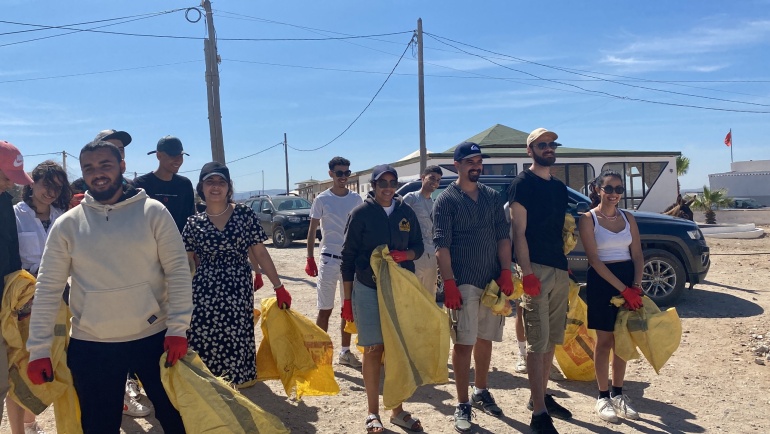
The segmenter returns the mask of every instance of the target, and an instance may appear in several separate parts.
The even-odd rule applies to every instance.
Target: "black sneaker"
[[[553,417],[558,419],[567,420],[572,418],[572,413],[568,410],[556,402],[551,394],[546,394],[544,399],[547,412]],[[533,411],[533,401],[530,399],[527,406],[527,410]]]
[[[530,424],[531,432],[534,434],[558,434],[558,432],[555,428],[551,416],[547,413],[543,413],[537,416],[533,415]]]
[[[454,427],[457,432],[468,432],[472,429],[472,424],[471,419],[473,414],[472,410],[472,406],[469,404],[459,404],[454,414]]]
[[[496,403],[490,392],[487,389],[478,394],[474,392],[471,396],[471,401],[473,405],[480,409],[485,413],[493,416],[498,417],[502,416],[503,412]]]

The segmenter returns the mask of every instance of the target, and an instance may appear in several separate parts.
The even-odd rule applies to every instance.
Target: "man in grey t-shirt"
[[[415,267],[415,274],[431,296],[435,298],[438,273],[437,264],[433,242],[433,221],[432,214],[434,201],[431,195],[437,188],[443,174],[442,169],[438,166],[433,165],[425,168],[421,175],[422,188],[418,191],[407,193],[402,200],[413,209],[418,219],[422,233],[424,252],[414,263]]]

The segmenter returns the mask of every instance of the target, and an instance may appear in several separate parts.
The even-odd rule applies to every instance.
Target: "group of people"
[[[421,189],[401,197],[395,193],[399,185],[397,171],[389,165],[375,166],[370,177],[371,190],[363,200],[347,189],[351,162],[338,156],[329,162],[329,173],[334,185],[314,199],[308,242],[306,274],[317,277],[318,311],[317,324],[326,331],[338,288],[342,299],[341,315],[345,322],[356,322],[359,345],[364,348],[362,372],[367,398],[366,432],[373,433],[385,431],[379,412],[379,378],[384,347],[378,304],[377,287],[369,259],[375,247],[386,244],[395,263],[413,272],[431,297],[436,291],[438,272],[443,280],[444,306],[450,311],[456,332],[453,336],[452,364],[458,402],[454,415],[454,429],[459,432],[472,431],[473,406],[496,418],[504,414],[489,390],[488,375],[494,342],[502,342],[505,319],[480,302],[486,287],[493,279],[505,295],[513,294],[513,273],[520,269],[524,293],[517,308],[526,348],[523,371],[528,375],[531,395],[527,407],[533,414],[529,425],[534,433],[556,433],[553,418],[570,419],[573,415],[547,392],[555,347],[563,343],[568,310],[569,276],[562,235],[567,207],[567,187],[550,173],[560,144],[555,133],[539,127],[529,135],[526,146],[533,163],[513,180],[506,196],[479,182],[485,156],[477,143],[465,142],[455,148],[454,165],[458,178],[432,199],[443,174],[441,167],[429,166],[421,173]],[[613,296],[622,295],[627,309],[640,309],[643,256],[634,217],[616,207],[624,191],[621,174],[607,170],[591,183],[592,210],[579,219],[580,234],[590,265],[587,287],[588,327],[597,330],[595,354],[596,375],[599,392],[595,411],[602,420],[616,422],[619,416],[631,419],[639,418],[622,389],[626,362],[615,355],[612,360],[612,380],[609,384],[609,356],[614,344],[613,331],[618,309],[609,302]],[[399,405],[391,410],[390,421],[410,432],[422,432],[422,423]],[[350,336],[343,331],[339,363],[359,367],[359,362],[349,350]],[[320,269],[314,255],[315,229],[320,225],[322,233]],[[471,360],[476,365],[472,389],[470,376]]]
[[[136,379],[140,380],[165,432],[184,432],[183,421],[161,386],[159,360],[163,352],[170,367],[193,348],[212,372],[243,388],[256,383],[256,347],[253,322],[253,292],[263,286],[262,272],[272,284],[280,308],[291,308],[291,300],[263,243],[268,239],[252,209],[233,202],[233,185],[227,166],[211,161],[202,168],[195,191],[190,180],[177,174],[186,154],[178,137],[165,136],[155,146],[159,169],[130,181],[125,178],[125,149],[132,137],[124,131],[106,130],[82,148],[79,157],[83,178],[70,184],[62,167],[48,160],[26,175],[21,152],[8,142],[0,141],[0,273],[4,276],[23,268],[38,277],[26,346],[30,353],[28,376],[37,385],[52,380],[57,360],[50,360],[56,314],[62,302],[67,302],[73,317],[67,359],[81,407],[81,422],[85,433],[118,432],[121,424],[120,395],[124,396],[123,409],[146,415],[150,409],[137,402]],[[337,156],[327,164],[333,185],[313,200],[305,272],[317,279],[317,325],[327,331],[338,291],[341,299],[341,344],[337,363],[362,369],[367,398],[366,432],[384,432],[379,413],[379,383],[384,346],[375,279],[369,257],[383,243],[396,263],[415,274],[424,290],[433,298],[439,273],[443,282],[444,305],[450,312],[456,333],[451,357],[458,403],[453,417],[456,432],[470,432],[474,407],[497,418],[504,414],[492,395],[488,378],[493,342],[502,342],[505,319],[480,302],[486,286],[494,280],[505,295],[513,294],[513,274],[520,268],[524,293],[518,305],[526,343],[526,369],[530,386],[531,429],[538,433],[556,433],[552,418],[568,419],[573,415],[546,392],[556,344],[563,343],[568,305],[568,269],[561,236],[568,199],[565,185],[549,173],[559,146],[556,133],[540,128],[528,135],[527,151],[534,162],[513,180],[507,197],[479,181],[485,156],[477,143],[466,142],[456,146],[453,161],[458,178],[433,199],[443,173],[436,165],[423,170],[420,191],[398,196],[398,171],[389,165],[375,166],[370,177],[371,190],[365,198],[347,189],[351,161]],[[595,366],[599,393],[595,410],[603,421],[640,417],[622,390],[626,362],[614,355],[610,382],[609,362],[617,309],[608,300],[621,294],[629,310],[641,307],[642,252],[634,217],[616,207],[624,191],[622,174],[604,171],[591,185],[592,210],[580,218],[579,228],[590,266],[587,282],[588,327],[596,330]],[[39,432],[33,416],[8,399],[9,419],[13,433]],[[410,432],[422,432],[422,423],[399,405],[391,410],[390,421]],[[344,330],[346,321],[357,324],[358,344],[364,348],[363,363],[350,351],[351,335]],[[0,399],[8,390],[7,359],[0,356]],[[13,208],[9,191],[14,184],[24,185],[22,200]],[[321,227],[320,264],[315,259],[315,232]],[[207,204],[205,210],[195,213],[194,192]],[[471,389],[471,360],[476,368]],[[5,353],[5,340],[0,338],[0,353]],[[78,192],[83,200],[70,200]]]
[[[132,137],[125,131],[104,130],[80,150],[79,159],[83,177],[70,183],[63,168],[53,161],[45,161],[32,170],[32,178],[24,172],[22,154],[14,145],[0,140],[0,235],[0,271],[3,277],[23,269],[37,277],[35,296],[29,308],[29,336],[25,345],[30,354],[27,375],[35,385],[52,381],[60,360],[51,360],[56,316],[62,303],[67,303],[71,314],[71,329],[66,361],[80,405],[82,430],[86,433],[120,432],[121,415],[146,416],[151,410],[139,401],[138,383],[144,388],[165,433],[185,433],[185,428],[178,410],[171,403],[162,384],[159,361],[165,352],[167,368],[185,356],[189,348],[196,351],[213,374],[243,388],[256,383],[256,348],[254,330],[253,292],[262,286],[262,271],[272,283],[281,309],[291,308],[291,296],[285,288],[263,243],[266,237],[252,209],[232,203],[233,187],[228,168],[214,161],[202,167],[196,189],[207,209],[196,214],[194,202],[195,191],[190,180],[177,174],[186,154],[179,138],[171,136],[161,138],[152,154],[156,154],[159,169],[130,181],[125,178],[125,149]],[[12,433],[42,433],[32,415],[10,399],[6,399]],[[8,392],[8,358],[0,356],[0,399]],[[8,190],[22,184],[22,200],[14,206]],[[0,354],[5,354],[5,340],[0,338]]]

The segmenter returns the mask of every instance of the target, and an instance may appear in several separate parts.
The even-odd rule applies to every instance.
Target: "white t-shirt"
[[[320,245],[321,253],[327,253],[340,256],[344,240],[344,232],[347,222],[349,213],[357,206],[363,202],[361,196],[351,191],[344,196],[338,196],[331,192],[330,188],[321,193],[314,199],[310,214],[311,219],[319,219],[322,235],[322,239]]]

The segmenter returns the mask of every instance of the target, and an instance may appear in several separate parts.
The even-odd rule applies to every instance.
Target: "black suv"
[[[288,247],[294,239],[306,240],[309,227],[311,203],[303,198],[296,196],[279,196],[273,197],[265,195],[251,198],[244,201],[245,205],[250,207],[258,215],[260,223],[267,234],[272,236],[274,246],[278,248]]]
[[[645,261],[642,286],[646,294],[659,305],[671,305],[681,294],[687,281],[691,288],[704,280],[710,266],[709,249],[702,234],[697,225],[691,221],[650,212],[630,211],[634,216],[638,225]],[[578,244],[568,256],[569,267],[580,281],[585,282],[588,263],[582,244],[578,236]],[[590,208],[590,198],[568,187],[568,210],[576,220]],[[513,176],[482,176],[478,181],[497,190],[506,198]],[[412,181],[399,188],[398,193],[402,196],[421,187],[421,181]],[[439,186],[432,196],[435,199],[441,191],[458,178],[455,176],[443,176]]]

